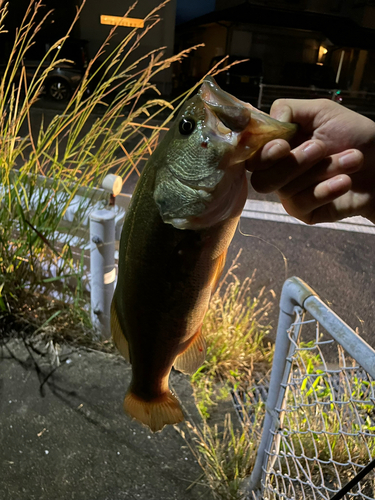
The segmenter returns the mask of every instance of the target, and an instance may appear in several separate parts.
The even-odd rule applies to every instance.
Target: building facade
[[[216,0],[216,11],[180,26],[176,38],[176,51],[202,41],[206,44],[205,48],[199,50],[190,63],[191,68],[183,70],[197,77],[202,77],[210,67],[210,62],[217,56],[231,55],[240,58],[259,58],[263,64],[263,79],[264,83],[298,85],[302,71],[314,72],[314,65],[323,66],[319,72],[325,75],[320,84],[312,79],[311,86],[326,86],[356,90],[364,90],[375,91],[375,1],[345,0]],[[288,68],[297,68],[299,63],[301,69],[293,74],[288,74]]]

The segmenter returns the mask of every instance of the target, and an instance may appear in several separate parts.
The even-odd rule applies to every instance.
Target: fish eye
[[[195,128],[196,122],[195,124],[195,120],[191,118],[182,118],[182,119],[179,124],[179,130],[182,135],[188,135],[192,133]]]

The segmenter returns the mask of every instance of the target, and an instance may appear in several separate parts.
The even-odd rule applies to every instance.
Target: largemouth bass
[[[154,432],[162,429],[167,424],[176,424],[184,419],[179,401],[169,389],[169,375],[172,367],[185,373],[194,373],[205,360],[206,347],[201,328],[210,298],[224,267],[227,250],[235,232],[239,218],[247,197],[247,182],[244,162],[268,141],[277,138],[290,139],[296,130],[295,125],[279,122],[220,89],[213,79],[206,79],[197,94],[185,103],[173,125],[148,161],[137,184],[123,227],[120,245],[118,279],[111,310],[111,326],[113,339],[121,354],[132,363],[132,380],[124,401],[124,409],[132,417],[147,425]]]

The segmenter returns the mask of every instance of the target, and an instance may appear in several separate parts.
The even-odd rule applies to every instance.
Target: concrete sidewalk
[[[54,372],[52,355],[42,356],[27,348],[22,341],[12,340],[0,347],[0,499],[5,500],[120,500],[124,499],[159,500],[212,498],[210,490],[206,486],[197,485],[187,489],[202,473],[186,444],[173,427],[165,428],[161,433],[153,434],[127,417],[122,411],[122,401],[130,379],[130,366],[119,356],[65,346],[60,353],[61,364]],[[181,374],[172,374],[172,385],[187,411],[198,418],[189,381]]]

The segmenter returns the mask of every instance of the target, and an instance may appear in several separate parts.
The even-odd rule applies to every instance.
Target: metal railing
[[[375,457],[375,351],[365,341],[324,304],[311,288],[298,278],[291,278],[285,282],[280,303],[280,312],[274,359],[266,404],[266,413],[261,440],[253,471],[244,488],[248,497],[267,500],[286,499],[330,499]],[[344,497],[368,500],[375,498],[375,475],[371,472]],[[306,319],[307,313],[313,319]]]
[[[84,274],[81,285],[91,296],[91,317],[93,325],[103,337],[110,337],[110,306],[114,290],[117,274],[116,270],[117,266],[119,240],[126,211],[132,196],[118,193],[122,186],[122,179],[111,174],[103,179],[103,187],[93,188],[79,187],[66,209],[66,204],[70,197],[70,186],[61,186],[61,190],[56,194],[53,189],[53,180],[43,176],[37,176],[34,193],[30,198],[28,208],[31,212],[38,210],[39,200],[56,197],[57,208],[61,205],[61,210],[65,210],[61,221],[53,236],[54,245],[56,250],[61,249],[65,244],[69,244],[72,256],[78,262],[83,260]],[[46,278],[56,278],[59,261],[42,263],[42,268]],[[111,197],[114,193],[113,188],[115,182],[117,182],[115,202],[113,197],[111,202]],[[12,185],[17,186],[16,172]],[[56,298],[60,298],[57,292]]]
[[[297,87],[277,85],[262,84],[260,85],[257,108],[261,110],[268,111],[275,100],[279,98],[296,98],[301,99],[324,98],[335,100],[335,90],[323,89],[318,89],[320,88],[313,89],[306,87]]]
[[[260,84],[257,108],[268,113],[273,102],[277,99],[282,98],[309,99],[326,98],[340,103],[346,107],[360,113],[370,117],[375,116],[375,93],[371,93],[366,91],[354,91],[334,89],[325,89],[305,87],[296,87],[277,85]]]

